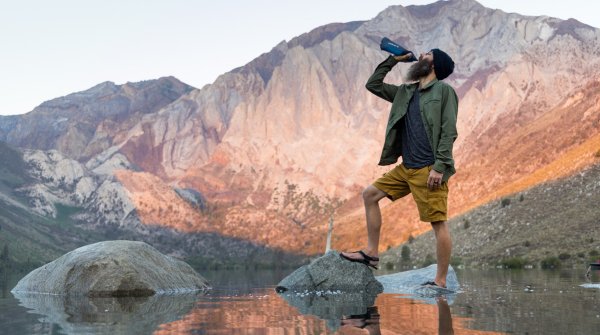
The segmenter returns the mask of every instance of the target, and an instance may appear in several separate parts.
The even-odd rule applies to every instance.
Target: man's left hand
[[[430,172],[427,183],[429,190],[434,190],[440,187],[441,186],[443,173],[438,172],[432,169]]]

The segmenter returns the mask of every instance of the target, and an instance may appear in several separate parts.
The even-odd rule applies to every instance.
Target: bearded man
[[[446,287],[446,279],[451,253],[452,244],[447,222],[448,179],[456,172],[452,152],[453,144],[457,136],[456,126],[458,106],[458,98],[453,88],[442,81],[454,71],[454,63],[450,56],[437,48],[419,56],[419,61],[410,67],[406,79],[411,84],[393,85],[382,82],[386,75],[398,62],[406,61],[412,57],[410,53],[403,56],[390,56],[377,67],[365,86],[370,92],[392,104],[385,136],[385,141],[379,165],[395,164],[401,156],[402,162],[366,188],[362,194],[365,206],[368,240],[367,248],[356,252],[344,252],[339,256],[353,262],[360,262],[377,270],[380,229],[382,221],[379,202],[384,196],[394,201],[412,193],[422,221],[431,223],[436,239],[437,270],[436,277],[423,285]]]

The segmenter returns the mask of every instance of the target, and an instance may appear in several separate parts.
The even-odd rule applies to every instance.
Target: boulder
[[[377,295],[383,291],[382,285],[377,281],[369,268],[363,264],[352,262],[342,259],[337,251],[332,250],[309,264],[301,267],[285,278],[277,285],[276,289],[289,304],[297,308],[303,314],[311,314],[327,321],[328,327],[333,330],[337,329],[343,316],[365,314],[369,307],[373,306]]]
[[[81,295],[92,297],[150,296],[155,294],[203,291],[210,288],[208,282],[186,263],[164,255],[146,243],[142,242],[118,240],[101,242],[78,248],[43,266],[34,270],[18,282],[11,292],[16,293],[37,293],[67,295]]]
[[[276,287],[277,292],[281,293],[289,291],[293,293],[338,291],[345,292],[358,292],[362,291],[369,294],[375,294],[375,296],[383,291],[383,287],[374,277],[370,269],[363,264],[352,262],[342,259],[337,251],[331,250],[324,255],[318,258],[307,265],[301,267],[285,278]]]
[[[378,276],[377,279],[383,286],[384,293],[411,294],[411,298],[424,298],[442,295],[451,295],[456,293],[460,287],[456,274],[452,266],[449,267],[446,282],[446,288],[439,288],[425,287],[421,285],[426,282],[434,279],[437,271],[437,264],[432,264],[427,267],[413,270],[386,275]]]

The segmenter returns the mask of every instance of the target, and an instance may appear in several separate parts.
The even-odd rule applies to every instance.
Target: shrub
[[[393,270],[394,268],[394,264],[390,262],[386,262],[388,263],[385,263],[385,269],[388,270]]]
[[[519,198],[520,203],[521,202],[524,201],[524,196],[522,193]]]
[[[528,240],[527,240],[522,244],[526,247],[530,247],[531,245],[530,241]]]
[[[423,263],[422,264],[423,267],[425,267],[435,263],[436,261],[434,257],[430,254],[427,254],[427,255]]]
[[[450,260],[450,264],[454,267],[458,266],[463,264],[463,261],[461,257],[457,256],[452,256]]]
[[[577,252],[577,257],[580,258],[585,258],[585,253],[581,252],[579,252],[578,254]]]
[[[599,254],[600,253],[596,250],[591,250],[589,253],[590,256],[598,256]]]
[[[544,259],[540,262],[541,267],[544,269],[551,269],[560,267],[560,260],[556,257],[551,256],[553,257],[548,257]]]
[[[511,202],[510,198],[503,198],[501,201],[501,206],[502,208],[507,207],[507,206],[510,205],[510,201]]]
[[[463,226],[465,230],[469,228],[470,226],[470,222],[467,218],[464,222],[464,226]]]
[[[410,249],[407,245],[403,245],[401,249],[401,259],[404,261],[409,261],[410,259]]]
[[[505,268],[512,269],[520,269],[524,267],[527,263],[528,262],[524,259],[520,257],[512,257],[514,258],[510,258],[502,260],[500,264]]]
[[[557,257],[562,261],[564,261],[570,258],[571,256],[570,254],[566,253],[562,253]]]
[[[411,235],[413,234],[409,235],[408,240],[409,243],[413,243],[414,239],[415,238]]]
[[[600,158],[600,150],[599,150],[593,155],[597,158]]]

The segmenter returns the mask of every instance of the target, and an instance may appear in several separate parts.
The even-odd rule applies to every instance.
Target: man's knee
[[[385,197],[385,193],[372,185],[370,185],[364,189],[362,193],[362,196],[365,203],[376,203],[384,197]]]

